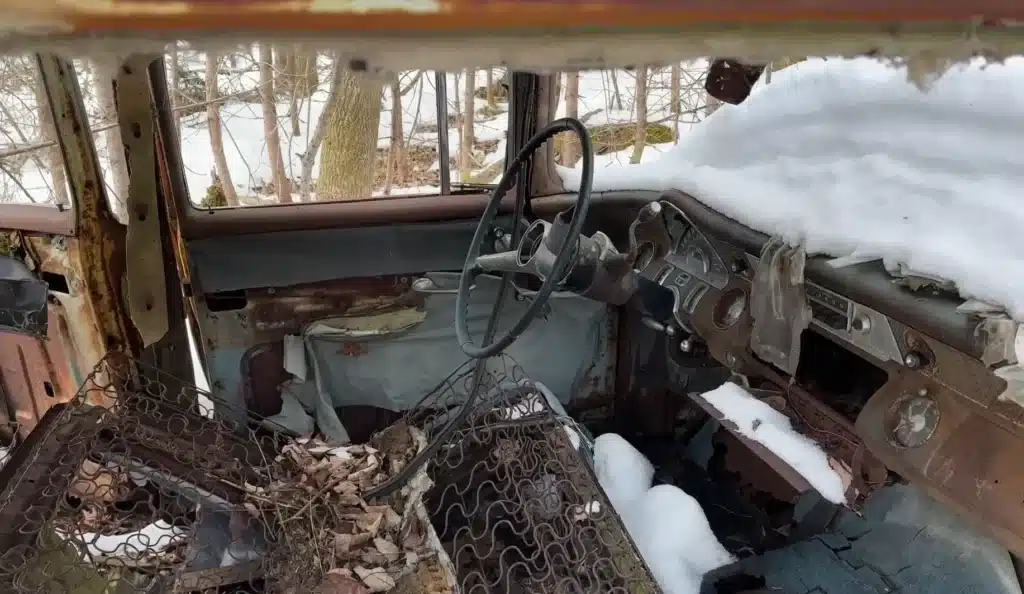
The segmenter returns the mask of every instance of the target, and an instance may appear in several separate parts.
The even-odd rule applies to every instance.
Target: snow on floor
[[[604,434],[595,439],[594,448],[595,471],[599,481],[662,590],[667,594],[699,594],[702,575],[736,560],[724,547],[713,533],[702,509],[696,500],[677,487],[670,485],[651,486],[654,470],[649,460],[624,439],[616,434]]]
[[[761,83],[744,105],[724,106],[682,138],[678,146],[651,163],[596,168],[594,190],[682,189],[728,216],[765,233],[782,235],[792,243],[803,243],[810,253],[884,260],[891,271],[901,264],[916,273],[955,281],[962,295],[1004,305],[1015,319],[1024,320],[1024,209],[1020,190],[1024,185],[1024,58],[1010,58],[1003,64],[955,66],[924,93],[907,80],[906,71],[868,59],[812,59],[774,73],[770,84]],[[579,187],[579,169],[561,169],[567,189]]]
[[[133,559],[149,554],[159,553],[180,542],[187,537],[187,531],[182,528],[173,526],[161,520],[133,532],[115,535],[104,535],[93,533],[83,533],[70,536],[59,533],[63,539],[72,538],[84,544],[89,557],[100,557],[109,556]]]
[[[726,383],[716,389],[703,394],[703,398],[723,414],[725,419],[734,422],[740,434],[763,445],[791,467],[827,500],[837,504],[845,503],[845,489],[842,478],[831,466],[827,454],[812,440],[796,432],[792,427],[789,418],[762,401],[752,396],[741,387],[732,383]]]

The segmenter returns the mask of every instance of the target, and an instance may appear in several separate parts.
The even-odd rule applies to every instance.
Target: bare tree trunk
[[[311,192],[313,170],[318,152],[327,134],[329,121],[337,103],[342,82],[342,76],[340,58],[335,58],[332,70],[330,86],[324,108],[316,124],[305,153],[301,157],[300,201],[309,201]]]
[[[458,71],[453,73],[454,83],[454,111],[457,125],[456,128],[458,132],[458,147],[462,146],[463,127],[461,124],[463,115],[461,108],[461,98],[462,96],[460,92],[461,89],[460,82],[462,78]],[[440,122],[438,126],[443,125],[447,126],[448,122],[447,121],[442,124]]]
[[[566,74],[566,117],[578,118],[579,88],[579,76],[578,72],[570,72]],[[574,135],[570,137],[567,136],[566,140],[562,144],[561,159],[564,166],[571,167],[575,164],[578,157],[577,152],[577,140]]]
[[[286,176],[282,154],[279,133],[279,123],[276,109],[271,45],[267,44],[261,44],[259,69],[260,81],[260,92],[261,96],[265,135],[272,174],[272,182],[280,203],[289,203],[293,202],[289,180]]]
[[[290,101],[289,116],[291,125],[292,137],[298,137],[302,134],[299,115],[299,111],[302,100],[311,98],[319,85],[319,76],[317,68],[317,53],[299,50],[293,56],[289,64],[291,70],[287,77],[289,86],[287,88],[290,92]]]
[[[468,183],[471,177],[473,165],[474,125],[474,102],[475,80],[475,70],[465,70],[464,105],[464,114],[462,124],[462,134],[460,148],[460,178],[463,183]]]
[[[59,206],[70,206],[66,174],[63,159],[59,145],[55,144],[43,150],[46,169],[50,176],[53,187],[55,203]],[[34,85],[35,100],[39,108],[40,134],[39,140],[53,142],[57,140],[56,132],[52,114],[41,78]]]
[[[239,205],[239,201],[227,163],[223,142],[223,138],[221,125],[218,80],[218,75],[220,56],[212,52],[207,54],[205,81],[207,108],[207,124],[214,161],[215,169],[226,203],[230,207],[235,207]]]
[[[374,176],[381,103],[380,89],[362,84],[349,72],[339,68],[338,73],[341,79],[338,98],[330,112],[317,188],[318,200],[362,200],[372,197],[374,185]]]
[[[299,98],[309,99],[317,89],[319,85],[319,75],[317,63],[318,54],[314,51],[303,50],[295,53],[294,64],[294,70],[296,79],[294,85]]]
[[[126,221],[129,180],[125,151],[118,125],[102,132],[111,178],[111,189],[114,195],[109,197],[110,205],[117,220]],[[96,62],[96,68],[94,72],[94,82],[95,92],[101,115],[101,122],[117,122],[116,100],[113,83],[117,73],[118,64],[117,60],[101,60]]]
[[[301,137],[301,129],[299,115],[299,100],[297,87],[293,86],[290,96],[288,115],[291,126],[291,137]]]
[[[391,133],[389,163],[388,173],[393,173],[395,182],[399,184],[405,184],[407,176],[407,167],[406,148],[404,142],[404,114],[402,104],[400,83],[396,81],[391,84],[390,92],[392,99],[391,122]]]
[[[488,68],[486,72],[486,99],[488,107],[495,107],[496,101],[494,87],[493,69]]]
[[[679,63],[676,63],[671,66],[670,73],[670,111],[673,121],[673,133],[674,143],[678,144],[679,134],[679,123],[682,110],[681,97],[681,67]]]
[[[670,113],[674,115],[679,115],[681,111],[681,69],[680,65],[677,63],[671,66],[670,75]]]
[[[645,65],[636,69],[635,103],[636,125],[634,148],[630,161],[632,164],[640,163],[646,142],[647,128],[647,103],[648,69]]]
[[[609,71],[613,87],[613,96],[615,109],[622,110],[623,107],[620,90],[617,81],[616,71],[613,69]]]
[[[292,83],[294,60],[294,54],[291,47],[282,45],[278,45],[271,50],[266,50],[269,56],[272,50],[273,56],[271,63],[273,66],[273,78],[275,91],[280,91],[291,88]]]

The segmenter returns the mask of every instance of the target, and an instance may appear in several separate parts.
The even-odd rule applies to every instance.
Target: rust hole
[[[131,125],[132,134],[135,139],[141,139],[142,134],[141,127],[140,123],[134,121]]]
[[[56,396],[56,393],[53,386],[51,382],[45,380],[43,383],[44,392],[48,397],[53,398]]]

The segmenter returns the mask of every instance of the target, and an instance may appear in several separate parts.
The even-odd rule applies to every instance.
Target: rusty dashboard
[[[712,210],[686,194],[669,190],[657,200],[667,235],[665,249],[644,263],[643,276],[672,294],[672,320],[662,320],[670,338],[671,358],[684,365],[688,359],[710,356],[760,388],[768,388],[784,395],[786,415],[850,469],[854,490],[864,496],[880,484],[900,478],[916,483],[987,528],[1012,551],[1024,554],[1024,518],[1019,512],[1024,505],[1024,476],[1013,470],[1024,448],[1024,407],[1002,396],[1007,384],[993,373],[988,335],[980,318],[959,313],[957,297],[932,291],[912,291],[893,282],[879,262],[836,268],[829,266],[824,258],[806,258],[802,290],[809,314],[798,357],[791,369],[783,369],[758,356],[752,345],[754,290],[760,260],[770,238]],[[852,377],[877,376],[855,403],[830,396],[807,370],[840,356],[826,353],[844,352]]]

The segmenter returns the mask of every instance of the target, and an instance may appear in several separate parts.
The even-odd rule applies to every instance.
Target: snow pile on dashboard
[[[812,440],[796,432],[792,427],[789,418],[766,403],[752,396],[739,386],[732,383],[726,383],[716,389],[705,393],[701,396],[724,415],[724,419],[734,422],[740,434],[764,446],[791,467],[828,501],[838,504],[846,502],[844,483],[841,476],[833,469],[825,452]]]
[[[613,507],[620,516],[657,582],[665,594],[699,594],[702,575],[736,560],[723,546],[714,534],[699,503],[679,488],[668,484],[651,487],[654,469],[645,456],[617,434],[603,434],[594,441],[595,472]]]
[[[720,212],[764,233],[783,235],[791,244],[804,243],[809,253],[883,260],[890,270],[902,269],[955,282],[962,295],[1002,305],[1018,320],[1024,320],[1024,149],[1024,58],[1012,58],[1001,64],[973,63],[954,67],[924,93],[908,81],[906,70],[866,59],[813,59],[772,74],[771,84],[761,83],[743,105],[723,106],[655,162],[600,168],[595,172],[594,190],[681,189]],[[567,188],[578,188],[579,169],[560,169]]]

